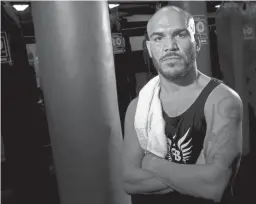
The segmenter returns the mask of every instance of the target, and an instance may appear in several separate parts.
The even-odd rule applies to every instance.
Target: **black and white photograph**
[[[19,1],[1,1],[1,204],[8,204],[252,204],[256,203],[256,28],[256,1],[134,1],[123,0],[117,1],[97,0],[91,1],[55,0],[35,1],[21,0]]]

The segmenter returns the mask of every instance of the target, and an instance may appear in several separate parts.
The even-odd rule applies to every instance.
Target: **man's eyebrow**
[[[173,34],[175,34],[183,32],[189,33],[188,32],[187,28],[183,28],[181,29],[175,29],[173,32]]]
[[[150,38],[154,36],[155,35],[163,36],[165,35],[161,32],[153,32],[150,36]]]
[[[174,36],[175,35],[178,33],[184,32],[188,33],[188,32],[187,28],[183,28],[179,29],[175,29],[173,32]],[[164,36],[164,33],[162,32],[153,32],[150,36],[150,38],[156,35],[160,36]]]

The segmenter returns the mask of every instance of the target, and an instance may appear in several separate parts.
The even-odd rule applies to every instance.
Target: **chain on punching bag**
[[[70,2],[33,2],[32,7],[35,30],[43,89],[44,94],[52,146],[60,197],[62,204],[126,204],[130,201],[123,189],[121,177],[121,155],[122,137],[118,107],[112,45],[108,10],[107,3],[103,1],[79,2],[68,1]]]

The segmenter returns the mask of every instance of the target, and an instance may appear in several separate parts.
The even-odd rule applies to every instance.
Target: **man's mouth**
[[[163,61],[174,60],[179,60],[181,58],[178,56],[171,56],[173,57],[168,57],[163,59]]]

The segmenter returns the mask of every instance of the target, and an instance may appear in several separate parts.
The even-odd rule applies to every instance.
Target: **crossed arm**
[[[134,176],[126,177],[129,182],[134,179],[130,188],[130,193],[150,193],[168,189],[168,186],[183,194],[219,201],[231,177],[235,172],[232,171],[232,167],[238,163],[235,163],[236,159],[240,157],[241,153],[242,137],[242,103],[238,96],[230,95],[217,102],[213,108],[213,124],[210,130],[207,137],[214,138],[211,142],[213,145],[207,153],[206,158],[206,164],[198,165],[194,165],[178,164],[161,159],[153,155],[149,154],[143,157],[142,164],[137,166],[138,171],[131,171]],[[144,175],[144,180],[141,182],[135,178],[135,175],[141,178],[139,175],[139,170],[141,170],[141,175]],[[151,189],[146,189],[148,185]],[[143,187],[142,183],[146,185]]]
[[[142,150],[138,141],[134,127],[134,117],[137,104],[137,99],[134,99],[129,106],[127,110],[125,122],[125,133],[123,151],[124,151],[123,166],[124,187],[125,191],[129,194],[148,194],[161,192],[164,193],[168,192],[171,190],[169,186],[160,180],[156,178],[153,174],[148,171],[141,168],[141,164],[144,157],[144,151]]]

